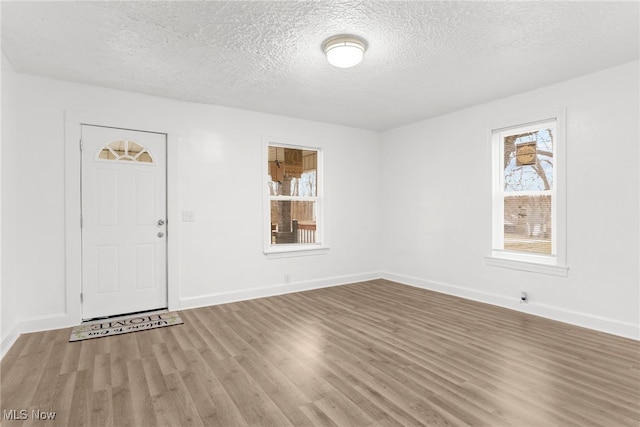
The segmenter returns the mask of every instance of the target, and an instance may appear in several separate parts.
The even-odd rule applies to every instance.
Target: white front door
[[[166,234],[166,135],[155,133],[86,125],[82,125],[81,161],[82,179],[82,284],[83,318],[87,319],[163,308],[167,308]]]

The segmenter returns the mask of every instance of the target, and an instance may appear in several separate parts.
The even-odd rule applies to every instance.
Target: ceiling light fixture
[[[327,39],[323,44],[322,48],[326,56],[329,63],[335,67],[344,68],[352,67],[358,64],[362,61],[364,53],[366,49],[366,41],[356,36],[348,35],[339,35]]]

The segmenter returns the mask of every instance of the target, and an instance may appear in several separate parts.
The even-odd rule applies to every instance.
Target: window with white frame
[[[322,244],[321,209],[321,151],[316,148],[271,143],[267,145],[266,167],[267,173],[267,194],[265,210],[268,221],[266,220],[265,253],[277,253],[318,249]]]
[[[563,117],[559,115],[549,119],[493,130],[491,135],[493,159],[493,210],[492,255],[487,258],[491,265],[558,275],[567,275],[566,260],[564,184],[564,156]]]

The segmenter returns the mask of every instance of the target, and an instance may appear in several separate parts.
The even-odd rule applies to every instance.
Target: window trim
[[[326,244],[324,229],[324,192],[323,177],[324,179],[323,149],[316,146],[295,144],[281,138],[263,137],[262,173],[263,177],[263,252],[268,259],[274,259],[292,257],[327,254],[329,248]],[[268,181],[269,183],[268,159],[270,146],[295,149],[312,150],[317,152],[316,196],[314,199],[316,203],[316,238],[319,243],[298,243],[274,245],[271,241],[271,224],[270,203],[272,198],[269,194]],[[280,196],[275,196],[277,200]]]
[[[488,129],[488,138],[491,156],[492,198],[492,224],[490,254],[485,257],[485,261],[488,266],[498,267],[564,277],[568,277],[567,254],[566,155],[567,151],[566,126],[566,107],[553,110],[537,111],[501,123]],[[515,252],[496,248],[496,242],[504,236],[504,213],[498,209],[502,204],[497,199],[505,194],[499,187],[502,182],[502,157],[499,133],[513,129],[520,129],[528,127],[535,127],[550,121],[555,121],[556,140],[554,144],[554,187],[555,195],[552,199],[555,214],[553,220],[554,231],[552,244],[555,250],[555,255],[548,256],[539,254]]]

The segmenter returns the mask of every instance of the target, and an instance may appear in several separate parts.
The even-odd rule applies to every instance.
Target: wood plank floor
[[[244,426],[411,426],[415,425],[532,426],[640,426],[640,343],[500,308],[380,280],[180,312],[184,325],[84,341],[68,343],[70,328],[22,335],[1,362],[1,409],[5,419],[10,410],[27,410],[27,421],[2,420],[2,426],[24,425],[53,426]],[[32,419],[32,410],[57,413],[53,422]]]

